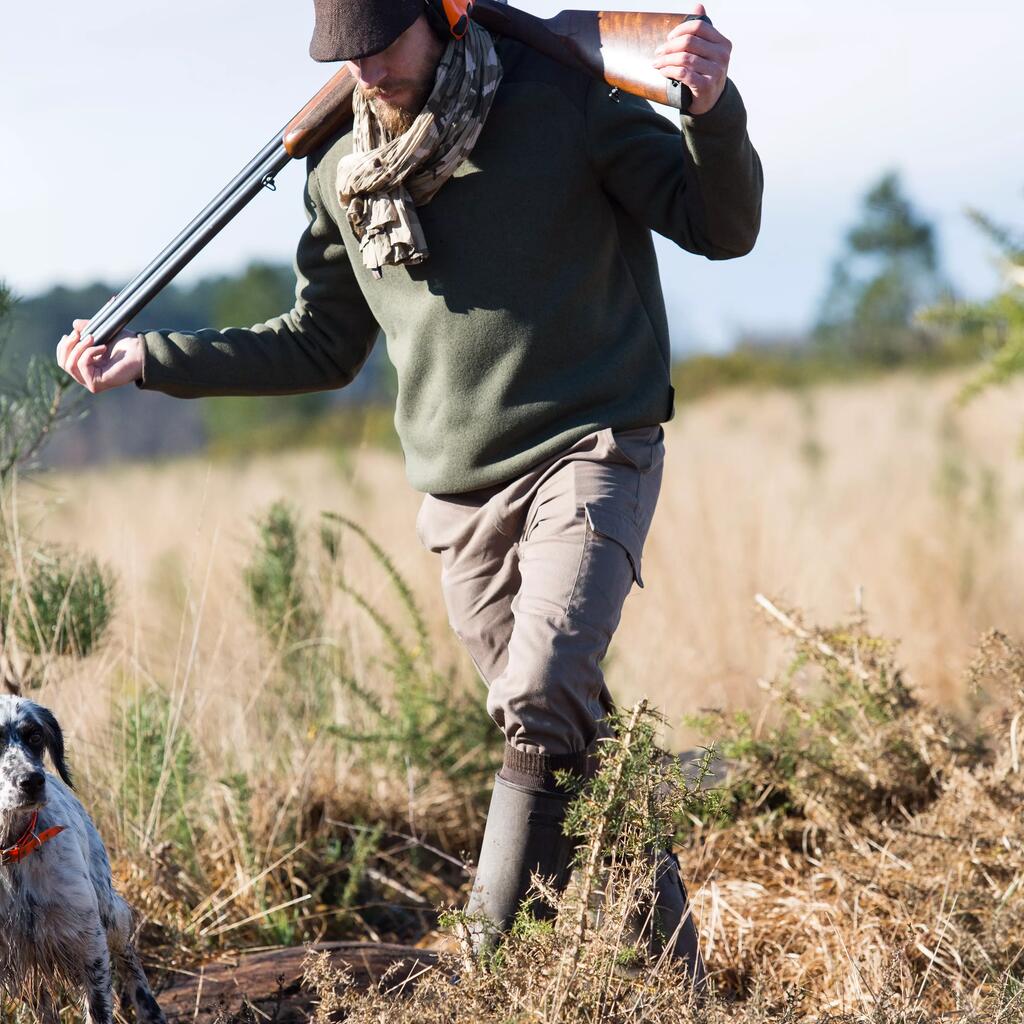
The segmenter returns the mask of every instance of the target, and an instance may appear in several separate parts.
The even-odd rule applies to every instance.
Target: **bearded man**
[[[93,392],[127,383],[175,396],[286,394],[341,387],[353,380],[381,332],[398,377],[396,424],[412,486],[425,494],[416,525],[422,543],[442,558],[442,587],[451,623],[488,686],[487,710],[505,735],[505,756],[495,783],[470,903],[479,946],[487,947],[508,927],[536,871],[564,886],[573,847],[562,831],[568,797],[555,772],[588,773],[612,703],[600,666],[633,583],[642,586],[641,555],[659,493],[664,450],[662,423],[673,415],[668,328],[651,230],[710,260],[748,254],[759,231],[762,176],[739,93],[727,76],[732,44],[706,20],[681,21],[661,46],[653,63],[693,92],[693,104],[676,127],[641,101],[472,24],[457,40],[438,0],[314,0],[317,20],[310,53],[318,61],[345,61],[357,80],[353,125],[310,157],[305,197],[309,223],[296,249],[296,303],[290,312],[249,329],[125,332],[111,346],[94,346],[81,320],[57,347],[59,364]],[[652,952],[666,941],[699,985],[705,978],[696,933],[674,857],[659,852],[649,934]]]

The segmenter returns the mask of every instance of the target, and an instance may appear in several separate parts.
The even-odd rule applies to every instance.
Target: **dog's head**
[[[72,783],[65,757],[63,734],[55,718],[49,710],[27,699],[0,695],[0,814],[40,808],[46,804],[46,778],[44,770],[44,757],[48,752],[58,775],[70,787]]]

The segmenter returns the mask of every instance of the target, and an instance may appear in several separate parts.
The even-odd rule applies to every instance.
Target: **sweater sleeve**
[[[623,93],[610,98],[604,83],[592,82],[587,99],[587,134],[590,157],[607,193],[634,218],[689,251],[717,260],[743,256],[752,250],[760,228],[763,181],[761,162],[747,135],[745,107],[734,83],[730,79],[714,108],[699,116],[681,115],[681,131],[642,99]]]
[[[321,201],[315,167],[311,161],[304,196],[309,222],[299,241],[295,258],[296,296],[292,311],[250,328],[205,329],[192,333],[162,330],[143,333],[145,353],[143,375],[136,383],[140,388],[160,391],[178,398],[233,395],[279,395],[338,388],[351,382],[368,356],[380,330],[358,286],[340,233]]]

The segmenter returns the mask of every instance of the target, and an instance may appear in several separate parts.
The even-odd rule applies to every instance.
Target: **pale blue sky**
[[[751,135],[766,168],[763,233],[753,254],[738,261],[714,264],[661,243],[662,268],[676,346],[722,347],[740,327],[779,328],[806,326],[824,287],[831,258],[864,190],[887,167],[899,168],[916,203],[938,223],[945,265],[952,280],[971,295],[987,294],[997,284],[990,251],[962,217],[964,206],[980,206],[998,218],[1024,226],[1024,6],[1019,0],[979,0],[969,5],[943,0],[868,0],[859,4],[726,0],[708,4],[709,14],[735,45],[731,72],[748,106]],[[0,51],[0,122],[6,144],[0,179],[0,276],[25,295],[58,281],[77,284],[101,278],[120,284],[144,264],[328,77],[330,69],[307,58],[313,3],[271,3],[266,0],[55,0],[5,5]],[[278,193],[262,195],[186,272],[187,278],[241,267],[249,258],[289,259],[303,223],[300,170],[294,166],[280,177]],[[690,10],[684,2],[607,2],[609,8]],[[520,0],[522,8],[546,17],[562,7],[551,0]]]

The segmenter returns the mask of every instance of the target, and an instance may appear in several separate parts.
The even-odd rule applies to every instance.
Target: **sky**
[[[676,349],[723,350],[741,332],[800,331],[814,320],[831,266],[864,192],[887,169],[898,170],[915,205],[937,225],[946,275],[963,295],[983,297],[999,285],[993,250],[964,217],[966,207],[979,207],[996,219],[1024,228],[1024,6],[1021,0],[977,0],[969,5],[943,0],[867,0],[855,6],[820,0],[723,0],[707,4],[709,15],[734,45],[730,73],[748,108],[750,135],[765,167],[763,227],[754,253],[735,261],[711,262],[659,240],[658,249]],[[307,56],[314,5],[263,0],[54,0],[6,5],[0,42],[0,118],[5,146],[0,172],[0,278],[25,296],[57,283],[79,285],[100,279],[119,285],[131,277],[207,202],[331,75]],[[181,279],[241,269],[250,259],[290,260],[304,221],[301,168],[294,164],[198,257]],[[605,8],[686,11],[693,6],[671,0],[607,1]],[[562,7],[551,0],[519,0],[521,8],[546,18]]]

